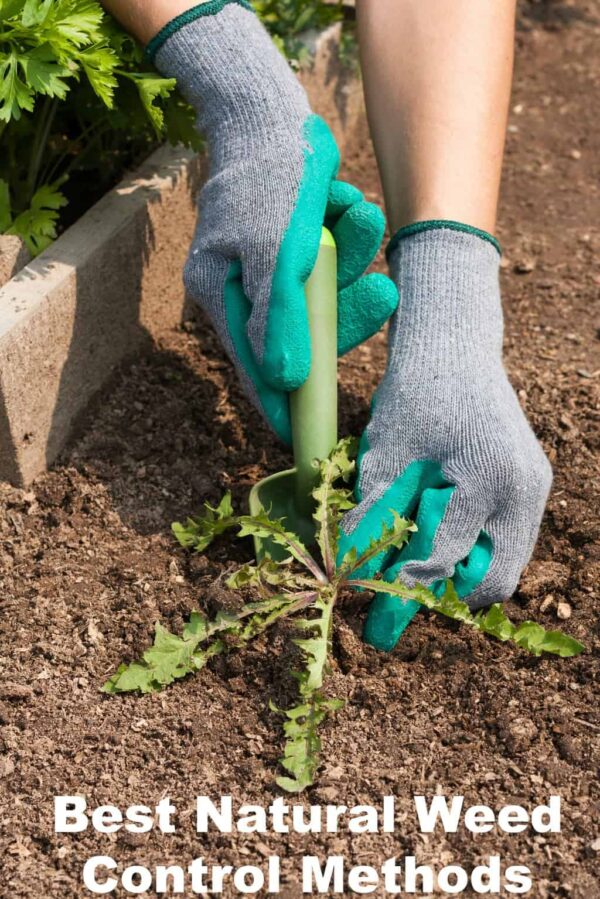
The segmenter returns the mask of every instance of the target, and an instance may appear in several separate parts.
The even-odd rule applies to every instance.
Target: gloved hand
[[[383,274],[362,275],[376,254],[384,234],[384,216],[352,186],[336,180],[340,156],[327,124],[311,112],[306,94],[247,3],[214,0],[178,17],[159,34],[147,49],[162,73],[176,78],[179,89],[198,112],[198,127],[207,137],[211,163],[210,176],[200,196],[199,222],[183,276],[188,290],[207,310],[252,399],[281,438],[290,443],[291,433],[287,393],[299,387],[309,375],[311,354],[304,286],[316,262],[323,224],[332,230],[338,249],[339,325],[339,353],[345,352],[376,332],[397,307],[397,289]]]
[[[359,459],[358,506],[343,518],[340,558],[354,545],[359,553],[392,522],[392,510],[415,521],[419,529],[406,546],[376,559],[356,576],[371,577],[380,570],[389,583],[398,579],[409,586],[419,582],[443,593],[446,579],[451,577],[458,593],[474,610],[505,599],[513,593],[534,547],[552,479],[551,468],[522,411],[502,364],[502,314],[498,279],[499,253],[490,236],[456,224],[422,223],[403,229],[391,244],[390,268],[400,292],[400,305],[392,323],[387,371],[376,393],[371,420],[363,436]],[[371,605],[364,633],[365,640],[380,649],[391,650],[420,606],[379,593]]]

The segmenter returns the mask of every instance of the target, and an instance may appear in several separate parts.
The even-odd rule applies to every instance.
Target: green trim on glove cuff
[[[208,0],[208,2],[201,3],[180,14],[166,24],[149,42],[145,50],[145,56],[152,63],[157,53],[162,46],[170,37],[184,26],[201,17],[218,14],[227,4],[236,3],[252,12],[251,4],[246,0]]]
[[[451,230],[471,234],[480,238],[486,241],[494,246],[498,253],[502,256],[502,249],[498,240],[492,235],[485,231],[466,224],[450,220],[427,220],[413,223],[398,230],[389,243],[386,250],[386,257],[388,260],[402,239],[409,237],[415,234],[433,230]]]

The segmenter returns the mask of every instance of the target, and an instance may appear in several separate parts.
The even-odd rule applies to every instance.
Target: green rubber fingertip
[[[335,222],[328,222],[336,241],[338,252],[338,289],[341,290],[353,283],[363,274],[376,256],[381,244],[385,230],[385,217],[377,205],[362,201],[353,205]]]
[[[363,640],[376,649],[388,652],[393,650],[401,636],[421,606],[412,600],[404,601],[388,594],[377,594],[371,604],[363,632]]]
[[[397,563],[392,567],[395,575],[405,563],[411,561],[424,561],[429,558],[433,550],[436,534],[446,514],[447,508],[456,489],[453,485],[444,487],[428,488],[422,492],[415,523],[418,529],[409,542],[399,555]],[[390,579],[386,572],[386,579]]]
[[[336,219],[340,216],[351,206],[364,200],[364,196],[360,190],[350,183],[336,180],[331,183],[328,196],[327,209],[327,219]]]
[[[482,531],[475,545],[466,559],[461,561],[456,567],[454,575],[452,579],[458,596],[462,599],[467,597],[482,583],[488,572],[492,562],[493,554],[493,543],[490,537],[486,532]]]
[[[395,311],[399,302],[398,290],[392,280],[380,273],[371,273],[360,278],[354,283],[340,292],[338,302],[338,355],[342,356],[378,332]]]

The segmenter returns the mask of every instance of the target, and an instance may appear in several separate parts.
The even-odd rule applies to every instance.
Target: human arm
[[[393,237],[388,253],[391,272],[400,293],[400,305],[392,323],[387,371],[374,399],[371,421],[362,439],[357,490],[359,505],[343,521],[340,553],[365,547],[395,512],[416,519],[419,530],[405,549],[374,560],[364,577],[381,570],[385,579],[425,583],[440,592],[451,577],[459,594],[475,609],[511,596],[533,549],[551,483],[551,469],[520,407],[502,364],[502,312],[498,277],[500,254],[494,232],[512,67],[515,3],[511,0],[477,3],[468,0],[377,0],[358,0],[358,19],[366,98]],[[371,605],[364,637],[380,649],[391,649],[416,612],[418,605],[380,594]]]

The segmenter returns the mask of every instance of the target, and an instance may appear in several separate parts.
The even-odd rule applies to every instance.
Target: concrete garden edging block
[[[206,171],[206,160],[180,148],[161,147],[138,170],[100,200],[44,252],[12,277],[18,253],[12,243],[6,266],[7,282],[0,281],[0,479],[24,487],[55,460],[72,434],[75,422],[121,362],[139,353],[181,322],[185,305],[181,272],[196,221],[195,198]],[[340,28],[335,26],[315,39],[315,64],[300,76],[315,110],[329,121],[342,151],[362,115],[362,90],[356,78],[341,69],[337,57]]]
[[[20,237],[12,235],[0,235],[0,288],[21,270],[30,261],[31,256],[26,246]]]

